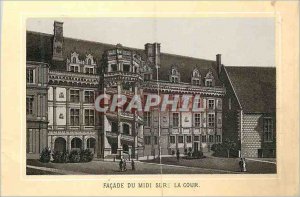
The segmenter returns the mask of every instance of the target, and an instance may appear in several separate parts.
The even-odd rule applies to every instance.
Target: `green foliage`
[[[84,149],[86,150],[81,150],[80,155],[80,161],[83,162],[89,162],[93,160],[94,156],[94,155],[90,149]]]
[[[40,160],[39,158],[40,162],[46,163],[50,162],[51,156],[51,150],[48,148],[44,148],[41,153],[40,156]]]
[[[72,150],[69,155],[69,162],[73,163],[77,163],[80,162],[81,156],[80,158],[81,153],[80,155],[81,151],[79,150],[75,150],[77,149],[73,150]]]

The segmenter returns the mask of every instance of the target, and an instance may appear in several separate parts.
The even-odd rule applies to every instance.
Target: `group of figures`
[[[246,172],[247,171],[246,168],[246,162],[245,158],[240,158],[239,165],[241,173],[242,172]]]
[[[127,171],[126,163],[126,159],[125,158],[121,158],[119,164],[120,171]],[[135,168],[135,164],[134,160],[131,160],[131,168],[134,172]]]

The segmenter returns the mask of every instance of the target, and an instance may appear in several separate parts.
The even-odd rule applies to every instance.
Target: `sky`
[[[161,52],[193,57],[204,59],[215,60],[217,54],[222,54],[222,63],[227,66],[262,66],[266,67],[275,66],[275,23],[273,18],[83,18],[32,18],[27,20],[27,30],[53,34],[53,24],[54,20],[64,22],[64,36],[74,38],[111,44],[116,44],[120,43],[125,46],[144,49],[144,44],[156,42],[161,43]]]

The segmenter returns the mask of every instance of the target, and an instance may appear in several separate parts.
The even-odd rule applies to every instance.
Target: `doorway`
[[[197,152],[199,149],[199,143],[198,142],[194,142],[194,152]]]

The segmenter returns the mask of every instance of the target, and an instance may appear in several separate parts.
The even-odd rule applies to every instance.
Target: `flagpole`
[[[160,146],[161,138],[161,130],[160,126],[161,122],[159,121],[161,121],[160,116],[160,105],[158,108],[158,139],[159,153],[160,165],[161,163],[161,144]],[[157,63],[156,64],[156,74],[157,84],[157,88],[158,96],[160,96],[159,86],[158,73],[159,67]]]

